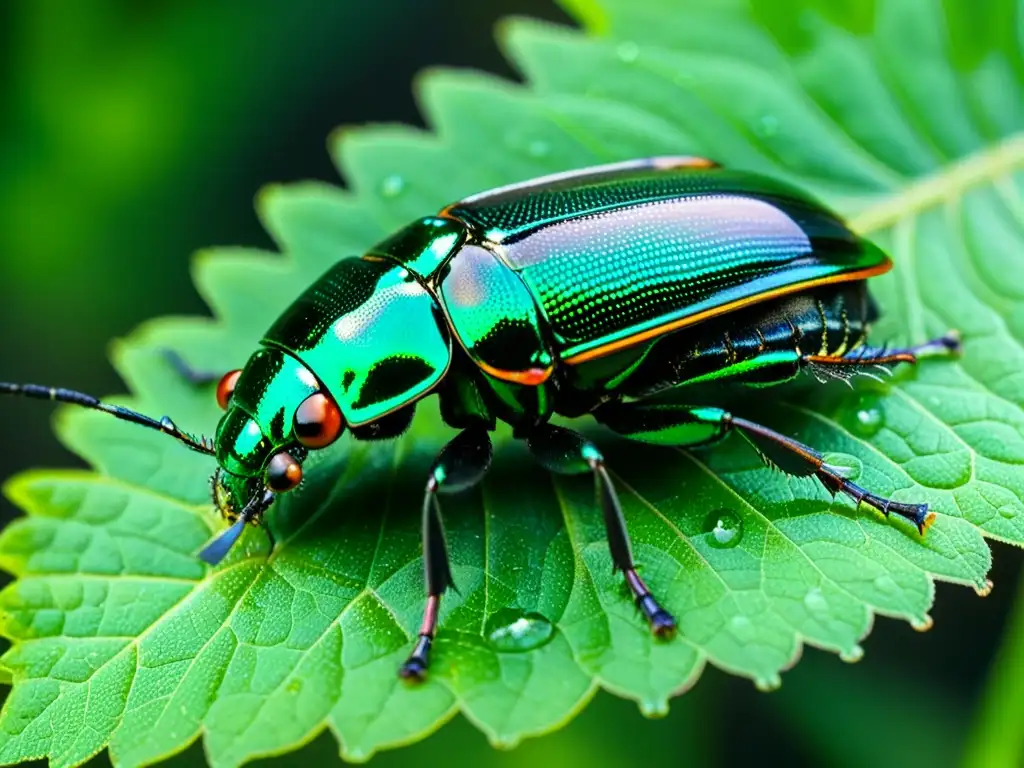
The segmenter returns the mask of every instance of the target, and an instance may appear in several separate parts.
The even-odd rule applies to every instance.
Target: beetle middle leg
[[[596,482],[598,499],[604,518],[609,546],[614,567],[622,572],[638,606],[656,636],[668,638],[676,632],[676,620],[659,603],[637,572],[633,558],[631,545],[621,507],[615,489],[604,465],[603,457],[595,445],[581,435],[568,429],[549,424],[543,424],[531,430],[527,437],[527,443],[532,453],[542,465],[550,471],[562,474],[580,474],[592,471]]]
[[[839,469],[826,463],[822,454],[814,449],[767,427],[735,416],[724,410],[711,407],[695,407],[673,404],[635,402],[631,403],[612,403],[595,410],[594,415],[597,420],[627,438],[654,444],[677,446],[691,446],[709,442],[725,436],[729,431],[738,430],[752,445],[765,463],[791,475],[803,477],[816,477],[832,495],[842,492],[858,503],[864,503],[880,511],[887,517],[892,512],[911,521],[922,535],[935,518],[925,504],[897,502],[874,494],[845,478]]]
[[[429,665],[429,655],[436,631],[441,597],[453,583],[437,494],[457,493],[471,488],[483,478],[491,462],[492,448],[487,429],[481,426],[467,428],[448,443],[437,458],[427,480],[422,512],[423,555],[427,597],[422,624],[413,650],[400,669],[400,677],[414,681],[423,680]]]

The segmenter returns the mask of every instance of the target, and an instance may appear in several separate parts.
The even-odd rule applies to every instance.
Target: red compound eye
[[[218,384],[216,392],[217,401],[221,408],[225,410],[227,409],[231,397],[234,391],[241,372],[240,368],[224,375]]]
[[[332,398],[322,393],[315,393],[306,399],[297,409],[294,418],[294,429],[297,440],[304,446],[311,449],[323,448],[335,441],[343,431],[344,423],[340,410]]]
[[[291,456],[284,452],[280,452],[271,459],[267,467],[265,477],[267,487],[273,492],[284,492],[295,488],[302,480],[302,472],[301,465]]]

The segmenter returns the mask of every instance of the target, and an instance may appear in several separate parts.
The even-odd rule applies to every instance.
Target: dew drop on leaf
[[[874,578],[874,586],[881,592],[891,595],[897,593],[899,590],[899,586],[891,576],[887,575],[882,575]]]
[[[757,134],[762,137],[771,137],[777,135],[779,131],[779,119],[773,115],[763,115],[758,120],[755,127]]]
[[[1014,506],[1010,505],[1003,505],[998,510],[999,515],[1005,519],[1014,519],[1017,515],[1018,511]]]
[[[994,587],[993,581],[987,578],[984,583],[974,585],[974,590],[979,597],[986,597],[990,595]]]
[[[922,632],[929,631],[934,625],[934,621],[931,616],[926,615],[922,618],[915,618],[910,621],[911,626],[915,631]]]
[[[743,533],[743,522],[733,511],[722,509],[713,512],[706,518],[705,529],[709,534],[708,541],[711,546],[722,549],[735,547],[741,540]]]
[[[729,630],[738,641],[745,644],[749,643],[753,640],[755,635],[753,625],[750,619],[742,615],[736,615],[729,620]]]
[[[863,470],[863,464],[857,457],[844,453],[828,453],[824,455],[824,462],[844,478],[851,481],[855,481],[859,479]]]
[[[804,603],[806,607],[811,613],[820,614],[827,614],[829,607],[827,599],[824,596],[820,588],[815,587],[807,592],[804,598]]]
[[[549,143],[543,140],[538,139],[530,142],[527,146],[527,151],[530,156],[536,158],[541,158],[546,156],[551,152],[551,147]]]
[[[645,700],[640,702],[639,707],[643,715],[648,718],[655,719],[665,718],[669,712],[668,700],[663,699],[658,701],[651,701]]]
[[[397,197],[405,189],[405,180],[399,175],[392,174],[384,178],[380,187],[381,194],[385,197],[392,198]]]
[[[629,41],[623,41],[616,47],[616,54],[620,61],[627,63],[632,63],[639,57],[639,47],[635,42]]]
[[[884,416],[875,396],[861,396],[853,408],[844,419],[847,426],[853,434],[863,438],[870,438],[877,434],[884,425]]]
[[[523,613],[509,608],[495,614],[487,623],[485,631],[489,645],[496,651],[514,653],[531,651],[544,645],[554,637],[555,629],[551,622],[543,616],[535,612]]]
[[[864,656],[864,651],[862,647],[858,645],[854,645],[848,650],[840,652],[839,657],[843,662],[850,663],[858,663]]]
[[[755,687],[762,692],[771,692],[779,689],[782,683],[781,678],[778,674],[773,674],[763,678],[757,678],[755,681]]]

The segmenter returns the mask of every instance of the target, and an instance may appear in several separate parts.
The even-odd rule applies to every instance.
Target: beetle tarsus
[[[429,662],[429,655],[432,643],[432,636],[420,634],[413,651],[399,670],[399,676],[404,680],[415,683],[421,682],[426,679]]]
[[[838,491],[844,493],[859,504],[863,503],[881,512],[887,517],[893,513],[905,518],[917,527],[919,534],[923,536],[936,517],[935,512],[930,512],[927,503],[912,503],[900,502],[876,495],[840,476],[833,467],[823,464],[817,475],[826,488],[835,495]]]
[[[637,606],[647,621],[653,634],[660,639],[670,639],[676,634],[677,624],[673,616],[663,608],[647,587],[634,568],[630,568],[624,572],[626,582],[634,596]]]

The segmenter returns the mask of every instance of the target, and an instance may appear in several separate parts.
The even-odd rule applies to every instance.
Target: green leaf
[[[884,316],[875,338],[914,343],[956,327],[964,333],[965,356],[901,372],[890,385],[785,389],[734,404],[737,410],[825,450],[847,454],[873,492],[931,504],[939,518],[923,541],[908,525],[832,499],[816,483],[771,474],[738,439],[695,453],[631,445],[597,432],[613,469],[643,575],[680,621],[681,635],[671,643],[653,642],[612,570],[589,480],[550,478],[531,464],[523,448],[505,439],[484,487],[444,503],[458,593],[445,596],[432,676],[424,686],[407,688],[394,675],[418,628],[423,601],[417,514],[431,456],[450,434],[426,401],[409,436],[383,445],[342,443],[309,461],[305,486],[278,505],[270,521],[279,543],[272,557],[255,529],[221,569],[208,570],[191,555],[218,526],[206,496],[211,463],[174,443],[95,414],[60,412],[57,434],[97,471],[31,473],[12,480],[7,492],[28,514],[0,536],[1,564],[19,578],[0,597],[13,689],[0,718],[0,760],[48,757],[55,766],[79,763],[106,747],[117,765],[152,763],[203,736],[210,763],[226,766],[292,749],[330,727],[350,760],[423,737],[460,710],[500,746],[560,727],[602,686],[657,714],[710,663],[771,689],[808,643],[855,660],[876,614],[899,617],[925,629],[936,578],[986,589],[990,538],[1024,544],[1024,182],[1024,8],[1010,0],[989,0],[983,14],[968,0],[887,0],[871,6],[820,0],[765,4],[732,0],[573,0],[567,4],[589,33],[520,19],[503,26],[501,40],[529,83],[523,87],[476,73],[434,71],[419,83],[430,133],[395,125],[339,133],[330,143],[351,191],[309,183],[267,189],[258,206],[283,255],[220,249],[196,261],[196,281],[218,319],[155,320],[115,348],[114,361],[142,411],[172,414],[184,429],[210,433],[218,417],[211,393],[175,379],[159,350],[173,347],[199,368],[238,368],[277,313],[335,259],[361,250],[400,224],[470,192],[544,173],[644,155],[694,152],[788,179],[823,197],[894,254],[898,268],[875,281]],[[530,612],[554,625],[548,641],[524,652],[497,651],[490,632]],[[712,528],[725,510],[743,525],[736,547],[718,548]]]

